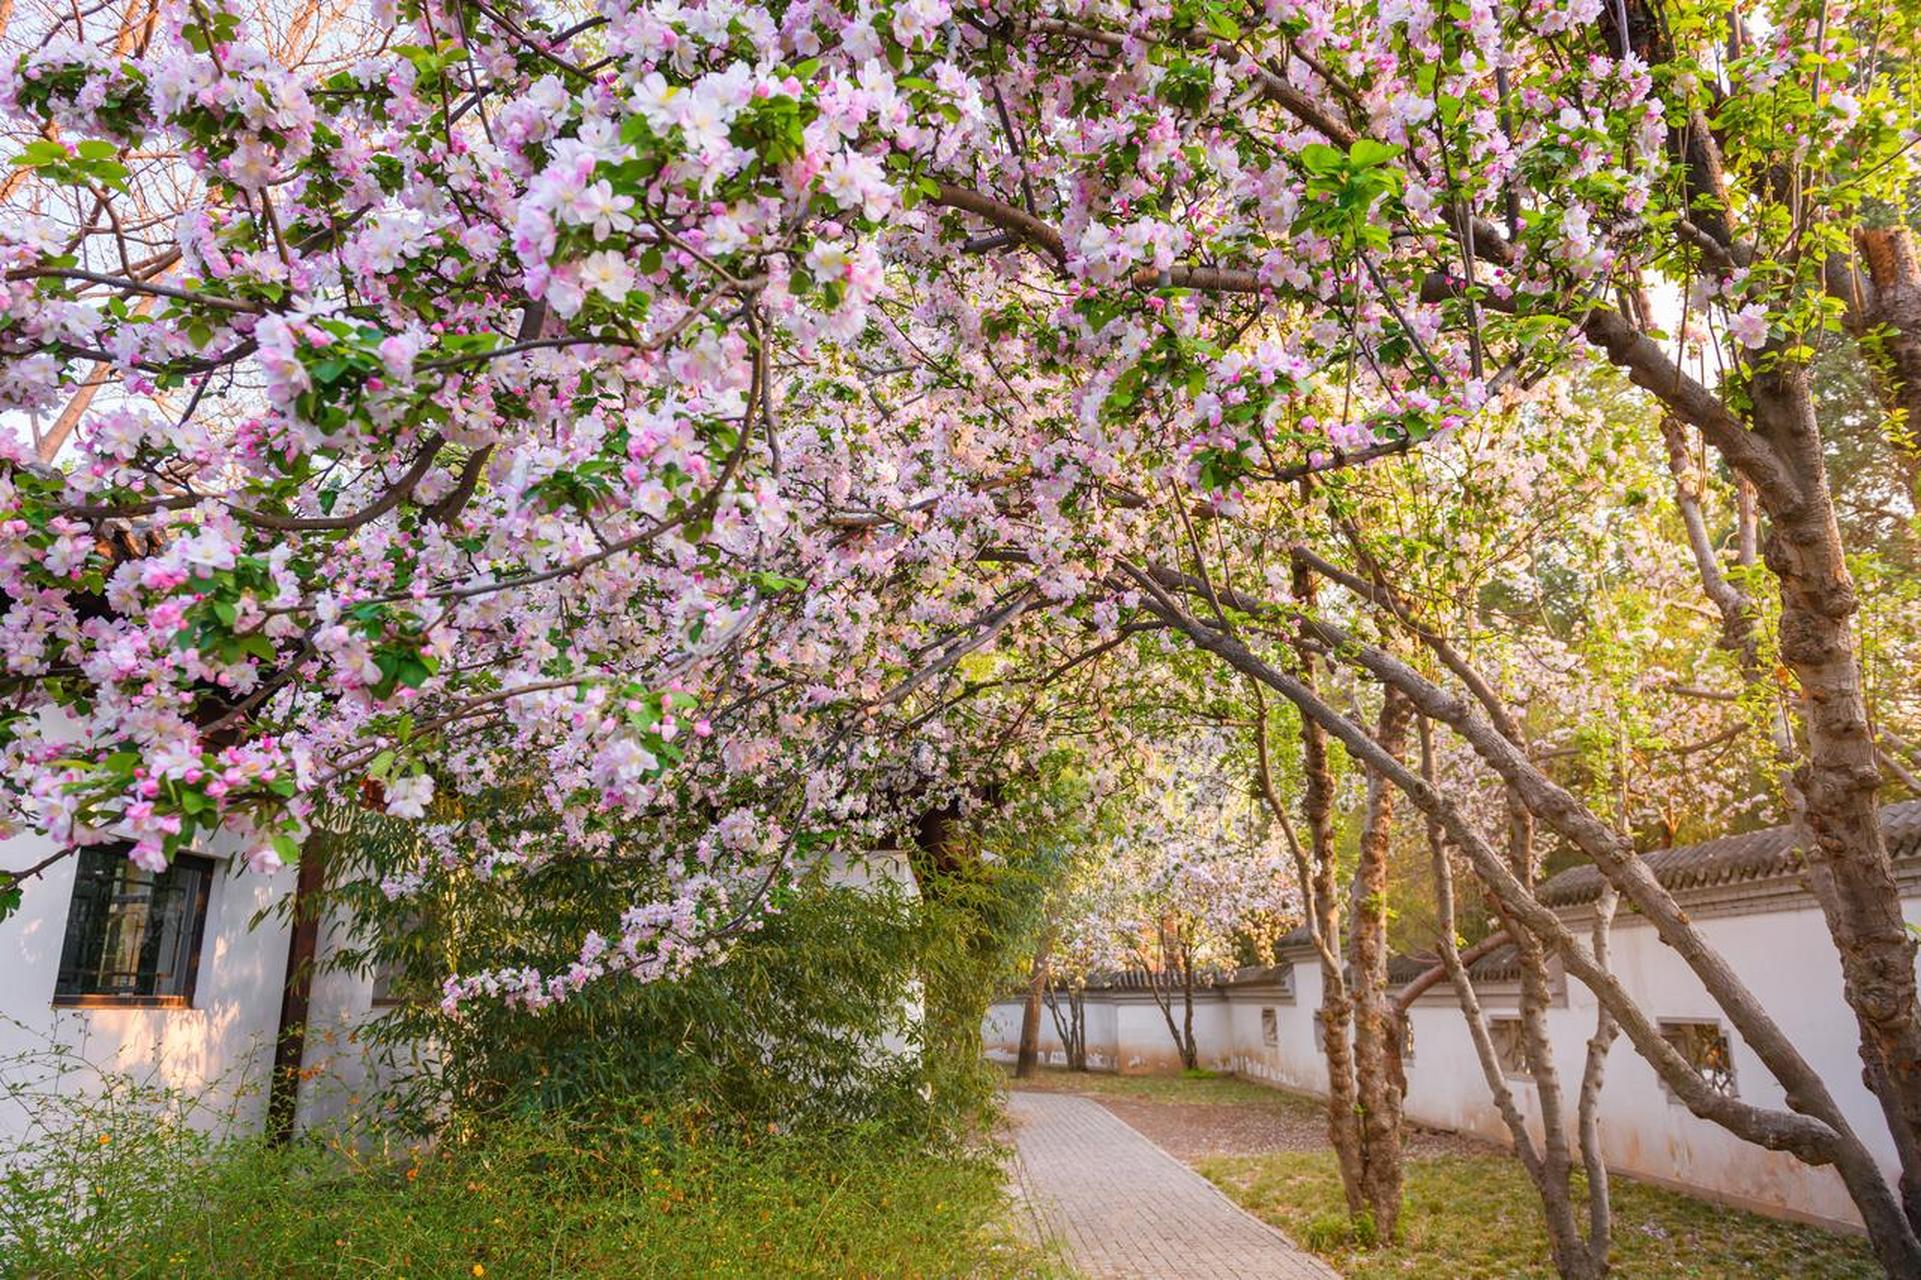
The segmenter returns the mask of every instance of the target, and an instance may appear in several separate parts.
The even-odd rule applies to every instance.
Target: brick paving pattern
[[[1020,1194],[1043,1236],[1060,1242],[1068,1259],[1091,1280],[1339,1280],[1336,1273],[1267,1224],[1246,1213],[1209,1182],[1089,1098],[1040,1092],[1015,1092],[1008,1096],[1016,1149],[1014,1173]]]

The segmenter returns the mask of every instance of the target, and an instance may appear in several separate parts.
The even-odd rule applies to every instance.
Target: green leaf
[[[70,154],[64,145],[56,141],[41,139],[28,144],[19,156],[15,157],[12,163],[17,166],[40,167],[55,164],[62,164],[70,159]]]
[[[1362,138],[1353,143],[1349,153],[1349,160],[1353,168],[1358,169],[1372,167],[1394,158],[1402,152],[1403,147],[1382,143],[1372,139]]]
[[[1206,30],[1211,34],[1222,40],[1233,41],[1240,39],[1242,32],[1240,26],[1226,11],[1224,7],[1218,4],[1209,4],[1204,11],[1203,19]]]
[[[1313,174],[1326,174],[1338,171],[1345,166],[1346,158],[1336,147],[1323,143],[1311,143],[1300,150],[1301,163]]]

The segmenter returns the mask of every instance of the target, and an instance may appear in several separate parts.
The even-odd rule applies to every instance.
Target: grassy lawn
[[[1315,1116],[1324,1113],[1321,1101],[1232,1076],[1201,1073],[1194,1075],[1122,1075],[1106,1072],[1071,1072],[1064,1068],[1044,1067],[1038,1076],[1018,1083],[1023,1088],[1190,1104],[1234,1104],[1298,1110]]]
[[[1391,1248],[1363,1248],[1348,1236],[1341,1188],[1331,1153],[1318,1152],[1249,1157],[1213,1157],[1195,1165],[1240,1203],[1330,1261],[1349,1280],[1439,1276],[1457,1280],[1553,1276],[1536,1194],[1518,1164],[1504,1155],[1427,1157],[1408,1160],[1402,1244]],[[1864,1241],[1734,1210],[1618,1178],[1612,1182],[1615,1275],[1656,1279],[1757,1277],[1820,1280],[1881,1275]]]
[[[0,1238],[28,1227],[0,1258],[0,1277],[96,1277],[491,1278],[552,1277],[1006,1277],[1058,1275],[1059,1266],[1015,1240],[1004,1198],[1003,1175],[991,1155],[935,1153],[885,1131],[853,1129],[820,1139],[714,1137],[684,1132],[583,1136],[528,1129],[409,1162],[348,1165],[323,1152],[275,1152],[251,1145],[225,1149],[196,1171],[147,1190],[121,1181],[151,1170],[144,1159],[114,1169],[112,1143],[100,1143],[91,1174],[109,1182],[91,1225],[79,1228],[32,1213],[28,1187],[0,1178]]]

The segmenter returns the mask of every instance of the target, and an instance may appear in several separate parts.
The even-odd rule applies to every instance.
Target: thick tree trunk
[[[1792,475],[1802,496],[1796,504],[1762,501],[1770,520],[1762,552],[1781,587],[1780,655],[1796,679],[1807,758],[1794,774],[1811,882],[1840,955],[1845,997],[1860,1023],[1866,1076],[1878,1095],[1903,1164],[1902,1197],[1911,1223],[1921,1224],[1921,1004],[1917,1003],[1914,939],[1906,927],[1879,816],[1880,773],[1850,623],[1858,605],[1836,522],[1806,370],[1790,366],[1755,377],[1752,388],[1754,424]]]
[[[1899,415],[1897,430],[1893,432],[1897,453],[1912,492],[1921,499],[1921,254],[1917,254],[1914,235],[1908,227],[1862,228],[1856,232],[1856,248],[1869,276],[1865,289],[1859,280],[1848,280],[1841,292],[1849,303],[1849,327],[1865,341],[1866,355],[1874,370],[1881,399],[1891,415]]]
[[[1362,1195],[1380,1241],[1396,1239],[1402,1187],[1402,1086],[1396,1069],[1398,1020],[1391,1013],[1388,996],[1388,858],[1393,824],[1395,788],[1377,773],[1369,773],[1367,813],[1351,889],[1350,938],[1353,997],[1354,1061],[1361,1142]],[[1392,689],[1385,691],[1375,738],[1383,750],[1397,756],[1402,753],[1412,712],[1405,698]]]
[[[1032,966],[1026,1001],[1024,1005],[1020,1038],[1014,1075],[1016,1079],[1030,1079],[1038,1073],[1042,1001],[1048,978],[1049,955],[1051,950],[1051,935],[1044,935],[1038,947]]]

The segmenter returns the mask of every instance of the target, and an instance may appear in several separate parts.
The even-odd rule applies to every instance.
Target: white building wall
[[[291,889],[295,873],[288,869],[269,877],[235,871],[226,859],[216,859],[192,1008],[55,1007],[53,997],[76,868],[74,858],[60,860],[24,886],[22,908],[0,924],[0,1076],[23,1089],[65,1096],[99,1089],[99,1073],[113,1073],[200,1099],[193,1121],[211,1129],[230,1122],[257,1127],[263,1116],[287,945],[286,923],[272,915],[250,930],[249,922]],[[25,835],[0,844],[0,865],[28,865],[54,850],[48,841]],[[0,1144],[22,1136],[35,1118],[0,1095]]]
[[[1610,1053],[1602,1100],[1601,1144],[1611,1170],[1749,1208],[1831,1225],[1856,1226],[1860,1219],[1837,1174],[1744,1142],[1675,1102],[1623,1035]],[[1819,911],[1807,898],[1777,893],[1770,899],[1686,901],[1697,927],[1749,986],[1831,1090],[1850,1122],[1893,1180],[1899,1167],[1877,1104],[1863,1084],[1854,1019],[1844,1000],[1838,959]],[[1229,986],[1214,996],[1219,1012],[1195,1016],[1203,1062],[1275,1086],[1324,1096],[1328,1078],[1312,1025],[1322,996],[1318,962],[1310,951],[1282,958],[1293,966],[1293,999],[1272,982]],[[1481,1065],[1449,985],[1443,982],[1415,1003],[1411,1013],[1413,1052],[1407,1063],[1406,1115],[1414,1123],[1508,1142],[1507,1129],[1494,1108]],[[1615,926],[1612,945],[1615,976],[1656,1020],[1718,1022],[1729,1035],[1738,1094],[1761,1106],[1785,1109],[1784,1093],[1684,964],[1639,917],[1625,916]],[[1123,1028],[1123,1070],[1170,1070],[1179,1065],[1158,1011],[1144,995],[1095,992],[1087,997],[1090,1030],[1104,1008],[1114,1010]],[[1549,1032],[1572,1124],[1588,1037],[1593,1033],[1597,1002],[1576,980],[1548,1011]],[[996,1056],[1011,1058],[1019,1031],[1019,1005],[995,1006],[987,1039]],[[1479,986],[1484,1011],[1492,1018],[1514,1014],[1518,988],[1510,983]],[[1530,1082],[1508,1082],[1533,1135],[1540,1135],[1538,1105]],[[1261,1014],[1264,1007],[1275,1010],[1278,1045],[1264,1044]],[[1906,916],[1921,923],[1921,898],[1907,897]]]
[[[290,867],[268,876],[248,871],[215,849],[200,851],[216,861],[191,1008],[55,1007],[53,996],[73,887],[76,859],[62,859],[24,886],[22,909],[0,923],[0,1151],[26,1138],[37,1116],[58,1115],[60,1108],[36,1108],[32,1099],[50,1093],[65,1097],[101,1092],[104,1074],[118,1076],[194,1099],[193,1121],[205,1129],[256,1133],[264,1123],[289,943],[289,922],[277,907],[293,890],[297,872]],[[297,1124],[304,1128],[358,1117],[379,1085],[358,1033],[385,1011],[372,1005],[372,977],[330,967],[325,958],[350,941],[349,920],[336,912],[321,924],[318,968],[311,985]],[[880,850],[863,858],[837,861],[828,871],[829,882],[864,887],[888,882],[914,893],[913,877],[901,853]],[[0,867],[29,866],[54,850],[41,836],[22,836],[0,844]],[[879,1055],[911,1051],[913,1038],[890,1032],[873,1050]],[[921,1015],[918,994],[904,1014],[910,1023]],[[23,1092],[22,1100],[10,1100],[10,1086]]]

